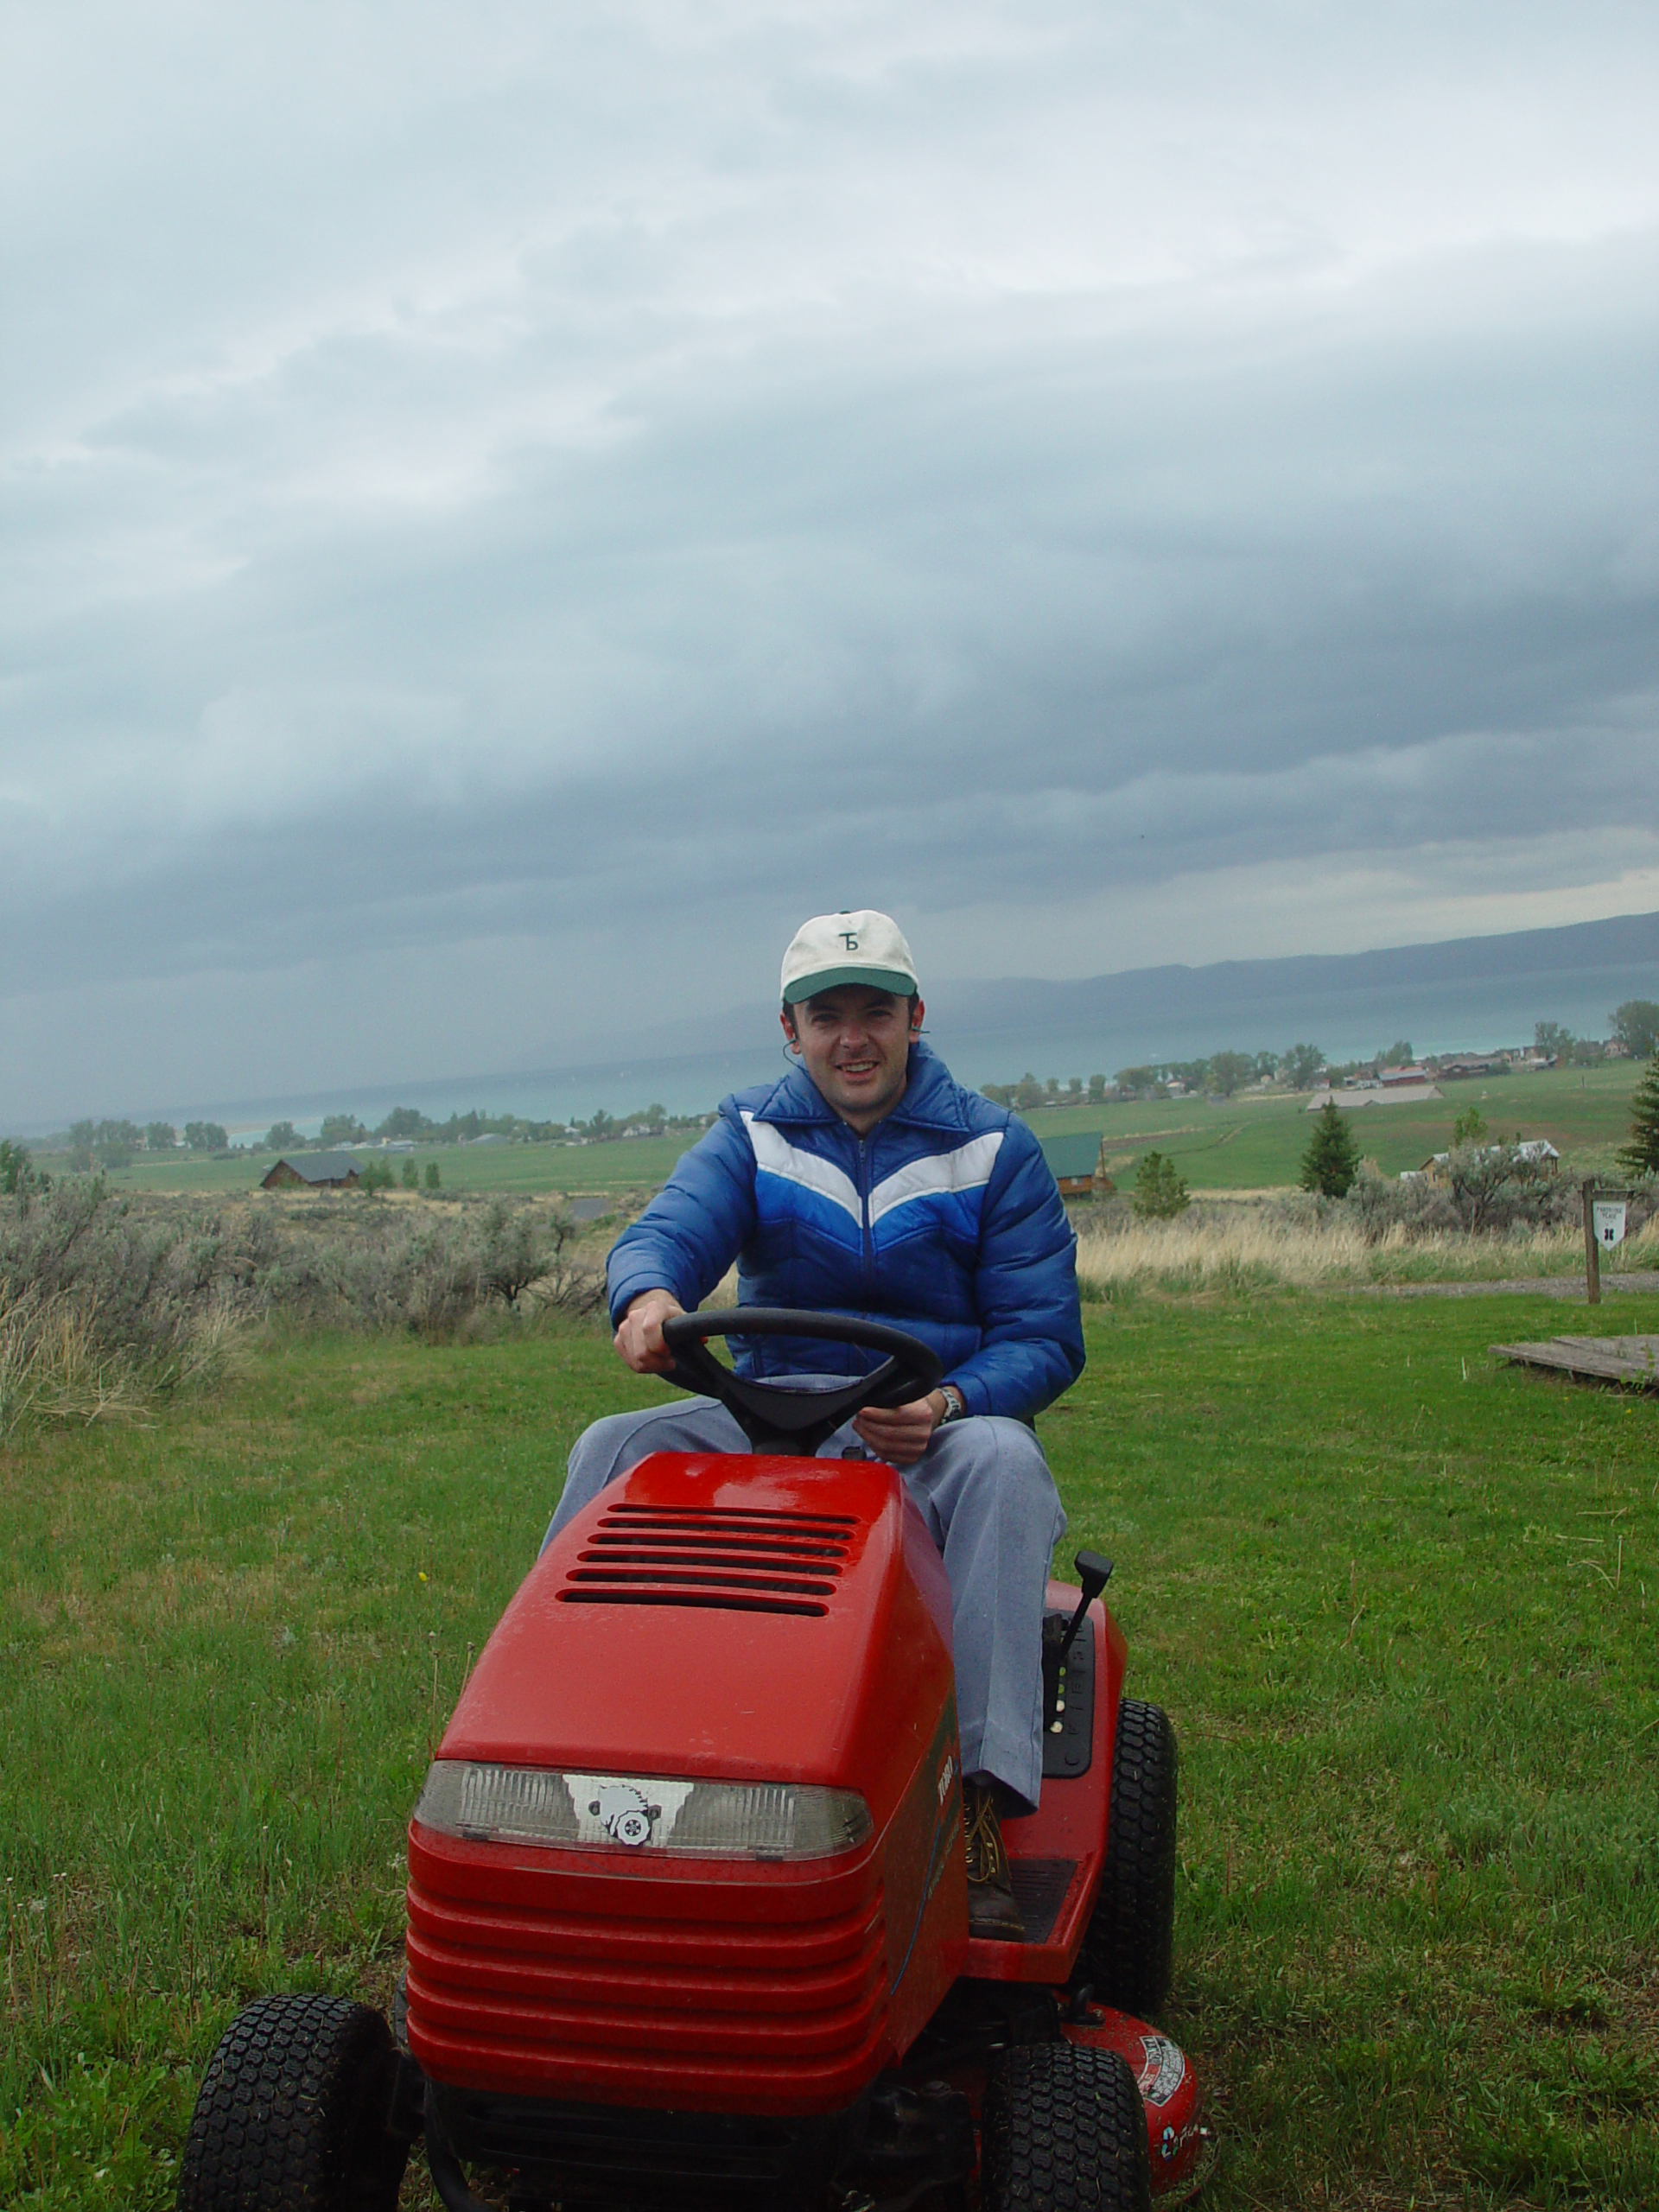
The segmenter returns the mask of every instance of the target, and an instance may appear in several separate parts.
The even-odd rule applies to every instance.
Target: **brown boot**
[[[968,1779],[963,1785],[963,1815],[965,1825],[969,1932],[972,1937],[1024,1942],[1025,1926],[1014,1896],[1009,1864],[1001,1838],[994,1784]]]

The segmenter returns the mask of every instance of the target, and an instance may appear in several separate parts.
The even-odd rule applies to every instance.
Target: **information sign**
[[[1618,1245],[1624,1240],[1626,1227],[1626,1203],[1623,1200],[1595,1200],[1592,1204],[1592,1217],[1594,1236],[1598,1247],[1605,1249]]]

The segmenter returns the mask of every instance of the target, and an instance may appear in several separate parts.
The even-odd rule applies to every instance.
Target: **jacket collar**
[[[918,1041],[909,1050],[906,1092],[897,1106],[874,1127],[906,1126],[960,1130],[966,1126],[954,1080],[946,1067],[925,1042]],[[755,1112],[755,1118],[770,1123],[833,1124],[850,1129],[818,1092],[804,1066],[793,1065]]]

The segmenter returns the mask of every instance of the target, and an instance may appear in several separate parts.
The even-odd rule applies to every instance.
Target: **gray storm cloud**
[[[324,963],[383,995],[374,1033],[341,1010],[287,1011],[262,1047],[296,1088],[423,1065],[505,1065],[528,1046],[522,995],[535,975],[534,1037],[750,997],[794,908],[874,895],[980,947],[994,907],[1003,969],[1077,974],[1166,954],[1169,889],[1180,885],[1185,957],[1287,950],[1287,887],[1387,874],[1388,899],[1334,899],[1319,948],[1446,932],[1441,854],[1458,849],[1486,927],[1659,901],[1652,769],[1659,651],[1654,409],[1659,187],[1648,151],[1659,34],[1636,9],[1402,8],[1382,27],[1293,5],[1219,8],[853,9],[298,10],[257,29],[183,9],[32,22],[0,100],[8,305],[0,605],[0,1115],[166,1094],[165,1071],[217,1065],[201,1038],[232,982]],[[398,999],[398,963],[451,978],[464,1014]],[[66,1042],[98,1011],[105,1059]],[[1432,924],[1397,888],[1436,881]],[[226,1031],[220,1093],[245,1084]]]

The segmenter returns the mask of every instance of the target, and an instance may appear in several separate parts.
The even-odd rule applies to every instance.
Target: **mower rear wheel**
[[[1084,1943],[1085,1968],[1097,2001],[1141,2018],[1156,2017],[1168,1996],[1172,1975],[1176,1859],[1178,1754],[1175,1735],[1166,1713],[1156,1706],[1124,1699],[1118,1708],[1105,1868]]]
[[[394,2212],[410,2145],[388,2132],[386,2122],[396,2057],[383,2016],[365,2005],[339,1998],[297,1993],[263,1998],[242,2011],[221,2039],[205,2074],[188,2136],[177,2204],[183,2212]]]
[[[1061,2043],[1008,2048],[996,2055],[982,2107],[982,2202],[985,2212],[1151,2212],[1150,2167],[1146,2112],[1130,2067],[1116,2051]]]

